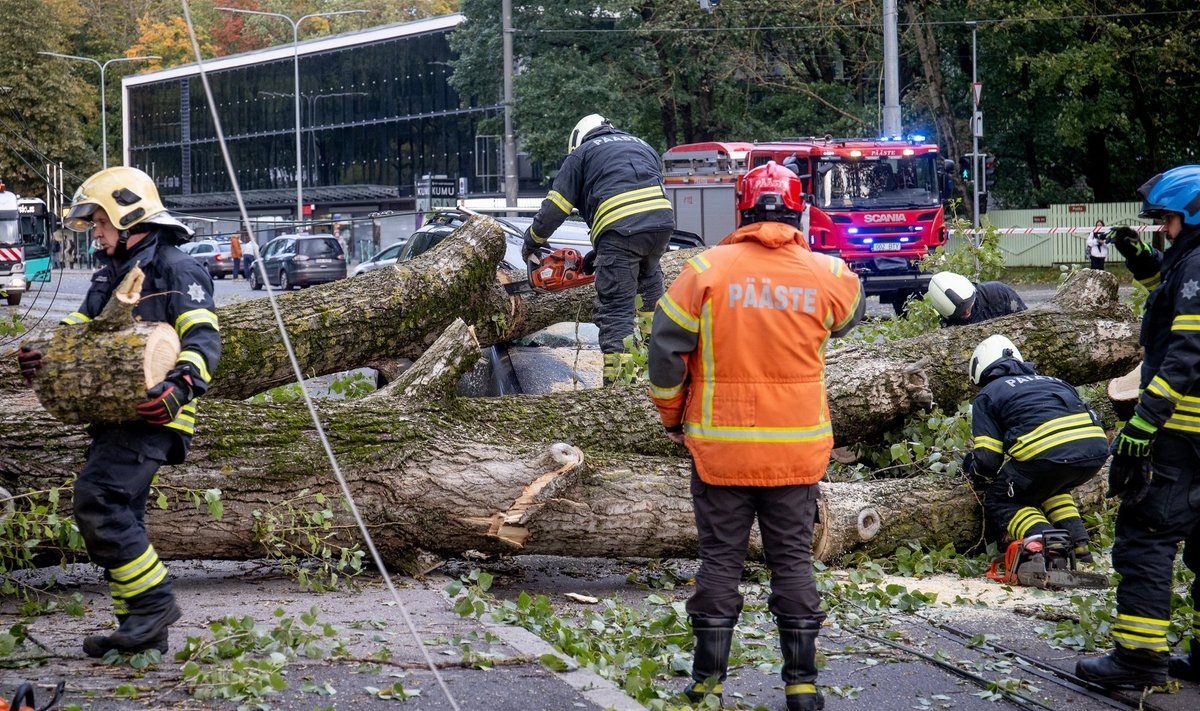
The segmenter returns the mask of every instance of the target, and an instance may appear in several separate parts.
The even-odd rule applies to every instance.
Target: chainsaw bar
[[[1041,561],[1031,561],[1020,566],[1017,572],[1017,577],[1020,584],[1027,586],[1054,590],[1079,588],[1094,589],[1104,589],[1109,587],[1109,581],[1107,576],[1099,573],[1057,568],[1047,569]]]

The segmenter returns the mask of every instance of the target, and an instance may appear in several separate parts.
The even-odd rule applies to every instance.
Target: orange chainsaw
[[[576,248],[566,247],[553,251],[538,259],[531,258],[527,263],[527,281],[505,284],[506,291],[510,294],[515,294],[536,291],[553,293],[593,283],[596,275],[584,271],[584,257]]]
[[[1107,575],[1079,570],[1068,531],[1061,529],[1048,529],[1041,534],[1010,542],[1002,561],[993,561],[985,576],[1000,583],[1057,590],[1079,588],[1104,589],[1110,585]]]

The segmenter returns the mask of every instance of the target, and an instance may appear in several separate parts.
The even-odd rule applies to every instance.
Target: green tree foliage
[[[84,173],[97,162],[98,129],[94,138],[85,136],[82,123],[97,121],[99,113],[94,90],[57,60],[35,54],[40,49],[63,52],[72,49],[63,40],[78,30],[81,14],[77,0],[43,0],[39,2],[23,2],[19,0],[0,0],[0,13],[5,31],[4,41],[0,43],[0,88],[0,117],[0,176],[14,192],[36,196],[44,194],[45,163],[62,161],[67,172]]]

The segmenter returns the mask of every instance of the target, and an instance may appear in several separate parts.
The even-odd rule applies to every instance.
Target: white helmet
[[[961,318],[964,312],[973,306],[977,290],[970,280],[959,274],[951,272],[939,272],[933,276],[929,284],[928,293],[933,306],[942,317],[946,319]]]
[[[568,144],[568,153],[573,152],[583,141],[588,133],[602,126],[611,125],[610,121],[599,114],[591,114],[584,117],[578,121],[571,133]]]
[[[1003,335],[992,335],[980,343],[975,349],[971,357],[969,367],[969,376],[973,384],[979,385],[982,377],[987,370],[998,361],[1004,358],[1013,358],[1019,361],[1024,360],[1013,342]]]

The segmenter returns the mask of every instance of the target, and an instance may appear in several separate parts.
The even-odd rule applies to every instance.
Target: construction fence
[[[1103,220],[1106,226],[1128,225],[1141,232],[1157,230],[1150,221],[1136,217],[1141,207],[1141,202],[1116,203],[1064,204],[1037,209],[1001,210],[990,211],[983,216],[983,225],[995,227],[999,233],[999,245],[1008,267],[1048,267],[1063,264],[1087,263],[1086,240],[1093,230],[1097,220]],[[948,244],[951,249],[974,237],[970,230],[963,232],[952,232]],[[1109,259],[1119,259],[1114,250],[1110,250]]]

